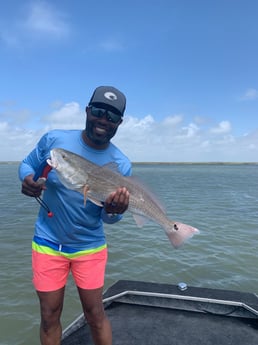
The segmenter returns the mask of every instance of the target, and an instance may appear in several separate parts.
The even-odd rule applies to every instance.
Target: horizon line
[[[140,164],[145,165],[143,164],[149,165],[154,164],[152,165],[159,164],[167,165],[180,164],[185,164],[183,165],[191,164],[202,165],[200,164],[219,165],[227,165],[225,164],[232,165],[258,165],[258,162],[244,161],[245,162],[227,161],[193,161],[189,162],[185,161],[140,161],[133,161],[130,163],[135,164]],[[22,162],[20,161],[1,161],[0,159],[0,164],[17,164]]]

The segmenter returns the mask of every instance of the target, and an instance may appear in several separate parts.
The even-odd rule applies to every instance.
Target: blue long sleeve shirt
[[[112,218],[105,213],[104,209],[87,200],[86,205],[84,205],[83,195],[78,192],[67,189],[59,180],[55,171],[51,170],[48,174],[46,185],[47,189],[43,192],[43,199],[53,213],[53,217],[48,217],[46,210],[41,206],[35,226],[35,237],[72,249],[70,251],[94,250],[106,244],[106,241],[103,226],[103,221],[107,223],[114,223],[121,219],[121,215]],[[105,150],[97,150],[86,145],[82,138],[82,131],[78,130],[54,130],[45,134],[40,140],[33,151],[21,162],[19,169],[19,177],[23,181],[26,176],[37,173],[42,165],[50,155],[50,150],[54,148],[62,148],[74,152],[96,164],[102,166],[111,162],[116,162],[119,172],[123,175],[128,177],[131,173],[131,164],[128,158],[111,142]]]

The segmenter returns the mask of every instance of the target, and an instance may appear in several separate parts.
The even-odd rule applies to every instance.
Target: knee
[[[105,323],[106,317],[105,313],[103,309],[104,308],[93,308],[93,309],[86,311],[85,312],[85,317],[91,328],[97,329],[101,329],[103,326],[104,321]]]
[[[47,334],[48,333],[60,327],[60,318],[58,317],[53,317],[53,315],[49,316],[50,315],[42,315],[41,320],[41,328],[43,332]]]
[[[58,309],[54,309],[42,308],[41,313],[41,327],[44,332],[47,333],[51,330],[54,329],[58,328],[60,325],[60,318],[61,312],[59,308]]]
[[[58,321],[54,321],[54,322],[51,320],[45,319],[41,319],[41,329],[45,334],[52,333],[52,331],[58,328],[59,328],[60,324]]]
[[[64,288],[51,292],[41,292],[37,291],[40,303],[41,323],[41,332],[43,332],[43,335],[49,335],[56,332],[56,330],[61,328],[60,321],[61,314],[63,306]]]

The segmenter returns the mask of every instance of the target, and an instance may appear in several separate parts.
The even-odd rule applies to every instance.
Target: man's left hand
[[[129,201],[129,193],[127,189],[124,187],[120,187],[122,188],[119,188],[108,196],[104,204],[104,206],[106,213],[113,214],[122,214],[128,209]]]

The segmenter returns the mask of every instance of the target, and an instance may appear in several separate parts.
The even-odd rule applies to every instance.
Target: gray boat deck
[[[180,291],[176,285],[126,281],[119,281],[106,291],[104,298],[106,312],[112,324],[113,336],[113,345],[203,345],[258,345],[258,297],[254,294],[231,291],[189,287],[184,291]],[[82,315],[63,332],[62,345],[93,345],[89,332],[89,328]]]

